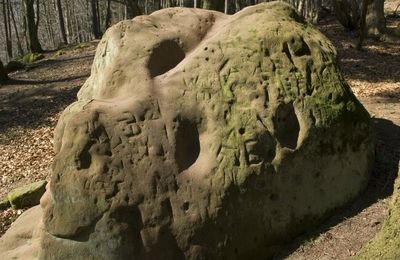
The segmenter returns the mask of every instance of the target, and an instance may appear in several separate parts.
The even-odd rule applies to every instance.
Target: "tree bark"
[[[8,79],[7,72],[3,65],[2,61],[0,59],[0,83],[2,83]]]
[[[68,44],[68,40],[66,32],[64,18],[63,13],[61,0],[56,0],[56,9],[58,16],[59,25],[60,29],[61,37],[63,44],[67,45]]]
[[[361,15],[360,7],[356,0],[334,0],[333,2],[333,6],[335,14],[336,17],[341,24],[346,28],[350,30],[354,30],[359,28],[360,20],[360,13]]]
[[[97,8],[97,0],[90,0],[92,16],[92,31],[95,38],[98,39],[102,36],[101,35],[99,28],[99,22]]]
[[[8,0],[7,1],[3,0],[2,5],[3,9],[3,13],[4,25],[5,34],[6,40],[5,38],[6,44],[6,49],[8,56],[11,59],[13,57],[12,50],[11,36],[10,31],[9,29],[10,25],[8,17],[9,17],[8,12],[8,7],[7,9],[8,4]]]
[[[368,9],[366,17],[366,30],[368,35],[371,36],[376,36],[378,37],[384,33],[385,33],[386,29],[386,22],[384,14],[384,0],[370,0],[369,2]]]
[[[222,12],[224,11],[224,1],[220,0],[203,0],[203,9],[214,10]]]
[[[125,0],[126,12],[126,19],[131,19],[137,16],[142,15],[142,13],[138,5],[138,4],[137,0]],[[161,8],[161,0],[160,2],[160,10]]]
[[[359,40],[357,44],[357,49],[360,50],[362,49],[362,45],[365,37],[366,30],[366,17],[368,9],[368,0],[363,0],[362,5],[362,9],[360,25],[360,31]]]
[[[48,35],[48,37],[51,42],[53,48],[56,46],[55,41],[54,33],[51,21],[51,15],[49,11],[48,6],[46,3],[46,1],[42,2],[44,10],[44,15],[46,28]]]
[[[10,11],[14,29],[17,40],[17,44],[18,54],[21,55],[23,54],[22,44],[20,39],[18,29],[16,23],[14,12],[11,4],[9,4],[9,9]]]
[[[107,9],[105,23],[105,27],[108,28],[111,26],[111,0],[107,0]],[[145,3],[145,10],[148,10],[147,9],[147,0]],[[144,11],[146,12],[148,11],[146,11]]]
[[[43,50],[39,41],[38,36],[38,30],[37,32],[38,27],[39,17],[38,16],[35,22],[35,17],[34,0],[23,0],[24,5],[25,17],[26,24],[28,33],[28,50],[32,52],[43,52]]]

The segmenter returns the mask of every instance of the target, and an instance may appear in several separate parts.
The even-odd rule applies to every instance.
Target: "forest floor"
[[[356,200],[327,220],[318,228],[299,237],[279,254],[275,259],[347,259],[356,254],[363,245],[377,233],[388,213],[387,208],[389,199],[393,191],[393,183],[397,175],[400,150],[400,44],[368,40],[363,51],[357,51],[355,47],[357,39],[353,33],[347,32],[332,17],[328,17],[318,26],[332,41],[337,48],[341,61],[342,70],[353,91],[372,116],[377,133],[376,162],[370,183],[365,192]],[[97,41],[78,48],[74,47],[63,50],[63,55],[57,57],[56,52],[48,52],[45,59],[36,63],[30,69],[9,74],[13,80],[8,84],[0,86],[0,200],[12,189],[39,180],[48,179],[50,172],[49,168],[54,154],[52,146],[53,131],[61,112],[76,99],[77,92],[89,75]],[[9,226],[23,210],[8,210],[0,211],[0,237]],[[393,18],[389,20],[388,26],[393,26],[400,21]]]

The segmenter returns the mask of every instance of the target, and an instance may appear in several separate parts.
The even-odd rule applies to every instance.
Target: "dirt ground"
[[[368,189],[356,200],[327,220],[318,228],[297,238],[277,255],[275,259],[347,259],[356,254],[362,246],[376,234],[387,215],[387,205],[393,190],[393,182],[397,175],[397,169],[400,156],[400,44],[368,41],[363,52],[355,50],[356,40],[354,33],[345,31],[332,17],[328,17],[318,26],[333,42],[337,48],[341,59],[343,72],[353,91],[372,116],[377,135],[376,160],[374,171]],[[82,48],[70,47],[60,57],[54,52],[47,53],[45,59],[35,64],[26,70],[9,74],[13,80],[9,84],[0,86],[0,200],[12,189],[37,180],[47,179],[50,173],[49,169],[54,155],[52,148],[53,131],[62,110],[76,99],[76,93],[89,75],[95,49],[97,43],[93,42]],[[9,210],[0,211],[0,235],[2,235],[16,217],[24,211]],[[393,26],[400,21],[392,18],[387,25]]]

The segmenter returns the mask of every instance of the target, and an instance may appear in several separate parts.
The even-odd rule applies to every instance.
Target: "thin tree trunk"
[[[7,7],[7,14],[8,28],[9,32],[8,32],[10,43],[11,55],[12,53],[12,49],[13,51],[12,44],[12,32],[10,12],[9,6],[10,4],[10,0],[6,0],[7,4],[6,9]]]
[[[96,4],[97,1],[95,0],[90,0],[92,15],[92,31],[95,38],[98,39],[101,37],[100,30],[99,32],[98,16],[97,18],[98,14]]]
[[[97,21],[98,30],[101,36],[102,33],[101,26],[101,18],[99,4],[99,0],[94,1],[96,2],[96,6],[97,20]]]
[[[60,28],[61,38],[64,45],[66,45],[68,44],[68,40],[66,32],[64,18],[63,13],[61,0],[56,0],[56,10],[58,15],[58,19]]]
[[[197,8],[198,4],[197,6],[197,0],[194,0],[194,8]]]
[[[76,36],[78,40],[79,43],[84,42],[84,38],[82,34],[83,34],[82,31],[82,27],[80,23],[79,24],[78,16],[76,11],[72,12],[74,13],[74,21],[76,28],[75,26],[76,32]]]
[[[111,0],[107,0],[107,9],[105,23],[105,28],[109,28],[111,25],[111,14],[112,16],[111,9]],[[145,13],[147,14],[147,0],[145,2],[145,11],[146,9]]]
[[[225,0],[224,7],[224,13],[227,14],[228,12],[228,0]]]
[[[11,36],[9,30],[9,22],[7,12],[8,14],[8,7],[7,9],[8,2],[7,4],[5,0],[2,3],[3,10],[4,28],[5,32],[6,50],[9,58],[11,59],[13,55],[12,56],[12,51]]]
[[[37,31],[39,21],[39,17],[38,16],[35,22],[34,0],[23,0],[25,13],[26,25],[28,33],[28,50],[32,52],[43,52],[43,50],[39,41]]]
[[[23,53],[23,51],[21,41],[19,35],[19,34],[16,23],[14,12],[11,4],[9,2],[9,9],[11,14],[12,22],[13,20],[13,25],[15,33],[17,39],[17,43],[18,55],[22,55]]]
[[[39,24],[40,18],[40,5],[39,0],[37,0],[36,5],[36,21],[35,25],[36,27],[36,31],[38,31]]]
[[[362,5],[362,11],[360,25],[360,31],[359,40],[357,45],[357,49],[360,50],[362,49],[362,45],[365,37],[366,29],[366,17],[368,9],[368,0],[363,0]]]
[[[66,24],[65,28],[66,30],[66,34],[68,41],[68,43],[71,43],[72,41],[71,23],[70,20],[71,20],[70,15],[70,6],[68,1],[66,1],[65,4],[65,21],[64,25]]]

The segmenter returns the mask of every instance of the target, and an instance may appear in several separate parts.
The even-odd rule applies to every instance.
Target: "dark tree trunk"
[[[203,0],[203,9],[214,10],[222,12],[224,11],[224,1],[220,0]]]
[[[58,17],[60,29],[61,37],[64,44],[66,45],[68,44],[68,40],[66,32],[64,18],[63,13],[61,0],[56,0],[56,6]]]
[[[137,0],[125,0],[126,9],[126,13],[127,19],[131,19],[137,16],[142,15],[142,13],[139,7]],[[161,0],[160,1],[160,10],[161,8]]]
[[[356,0],[334,0],[333,2],[333,6],[336,17],[341,24],[346,28],[350,30],[354,30],[359,28],[360,20],[360,16],[361,12],[360,7]]]
[[[25,13],[25,18],[28,34],[28,50],[31,52],[43,52],[43,50],[39,41],[38,36],[37,30],[38,28],[39,17],[38,16],[35,22],[35,17],[34,0],[23,0]],[[36,8],[39,9],[39,7]]]
[[[362,49],[362,45],[365,37],[366,29],[366,17],[368,9],[368,0],[363,0],[362,5],[362,9],[360,25],[360,31],[359,40],[357,44],[357,49],[360,50]]]
[[[91,6],[92,18],[92,31],[95,38],[98,39],[102,36],[101,35],[99,28],[99,23],[97,7],[97,0],[91,0],[90,2]]]
[[[111,0],[107,0],[107,9],[105,23],[105,27],[108,28],[111,26]],[[145,6],[147,3],[146,1]]]
[[[6,70],[3,65],[2,61],[0,59],[0,83],[1,83],[8,79],[7,73]]]

